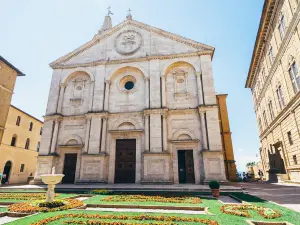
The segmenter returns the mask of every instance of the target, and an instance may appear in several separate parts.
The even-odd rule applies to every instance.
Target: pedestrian
[[[261,183],[263,183],[263,173],[261,169],[259,169],[258,174],[260,178]]]

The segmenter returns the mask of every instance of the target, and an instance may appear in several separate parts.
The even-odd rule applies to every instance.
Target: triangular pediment
[[[132,60],[147,57],[170,56],[196,53],[194,54],[200,54],[203,52],[212,56],[214,51],[213,47],[200,43],[166,31],[156,28],[134,20],[127,20],[106,31],[95,35],[93,39],[75,50],[51,63],[50,66],[53,68],[63,66],[81,65],[100,62],[119,60]]]

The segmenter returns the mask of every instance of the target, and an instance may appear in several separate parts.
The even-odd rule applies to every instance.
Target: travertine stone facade
[[[40,182],[40,174],[51,173],[65,173],[66,155],[72,153],[77,154],[74,183],[85,183],[98,182],[114,183],[116,178],[117,146],[118,140],[135,140],[135,183],[151,183],[155,182],[168,183],[179,183],[178,150],[191,150],[193,159],[194,182],[198,183],[215,179],[222,181],[226,181],[221,137],[211,61],[213,56],[214,48],[150,26],[134,20],[129,15],[123,23],[110,28],[110,17],[107,15],[104,26],[92,40],[74,51],[50,64],[53,69],[53,75],[45,119],[45,123],[35,176],[35,182]]]
[[[300,134],[299,130],[300,124],[300,110],[299,106],[300,100],[300,81],[298,68],[300,64],[300,12],[300,6],[297,0],[286,0],[280,1],[270,0],[266,0],[264,6],[251,64],[247,81],[246,87],[251,88],[259,129],[261,146],[260,151],[262,162],[266,177],[271,180],[282,179],[290,179],[294,181],[300,181]]]

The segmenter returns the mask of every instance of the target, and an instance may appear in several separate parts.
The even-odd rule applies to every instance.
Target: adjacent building
[[[28,180],[33,177],[36,165],[37,157],[40,147],[40,142],[42,131],[43,122],[21,110],[14,106],[10,106],[2,141],[0,145],[0,171],[3,175],[2,183],[17,184],[24,183],[28,183]]]
[[[246,84],[246,88],[251,88],[255,109],[259,131],[261,148],[260,152],[264,173],[267,179],[275,181],[278,179],[285,180],[300,181],[300,94],[300,74],[298,69],[300,65],[300,5],[298,0],[266,0],[264,4],[250,67]]]
[[[225,168],[235,167],[233,153],[225,154],[226,149],[232,150],[228,120],[223,125],[219,120],[227,115],[225,96],[216,97],[212,69],[213,47],[165,31],[134,20],[128,15],[126,21],[112,27],[110,15],[106,17],[102,27],[92,40],[50,64],[53,70],[52,80],[34,182],[41,182],[40,175],[48,173],[65,173],[63,183],[199,183],[214,180],[227,181]],[[224,110],[220,114],[217,98]],[[227,157],[224,164],[224,156]]]
[[[2,139],[9,110],[14,89],[17,76],[25,76],[23,73],[5,59],[1,56],[0,57],[0,144]]]

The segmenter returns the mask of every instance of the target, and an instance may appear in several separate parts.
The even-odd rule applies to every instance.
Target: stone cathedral
[[[212,69],[213,47],[165,31],[134,20],[129,14],[124,22],[112,27],[111,17],[106,15],[102,28],[90,41],[50,64],[53,73],[41,143],[35,175],[34,183],[41,182],[40,175],[50,173],[64,173],[63,183],[193,183],[198,184],[212,180],[228,181],[228,170],[235,167],[233,156],[227,159],[224,144],[220,123],[219,101],[215,91]]]

